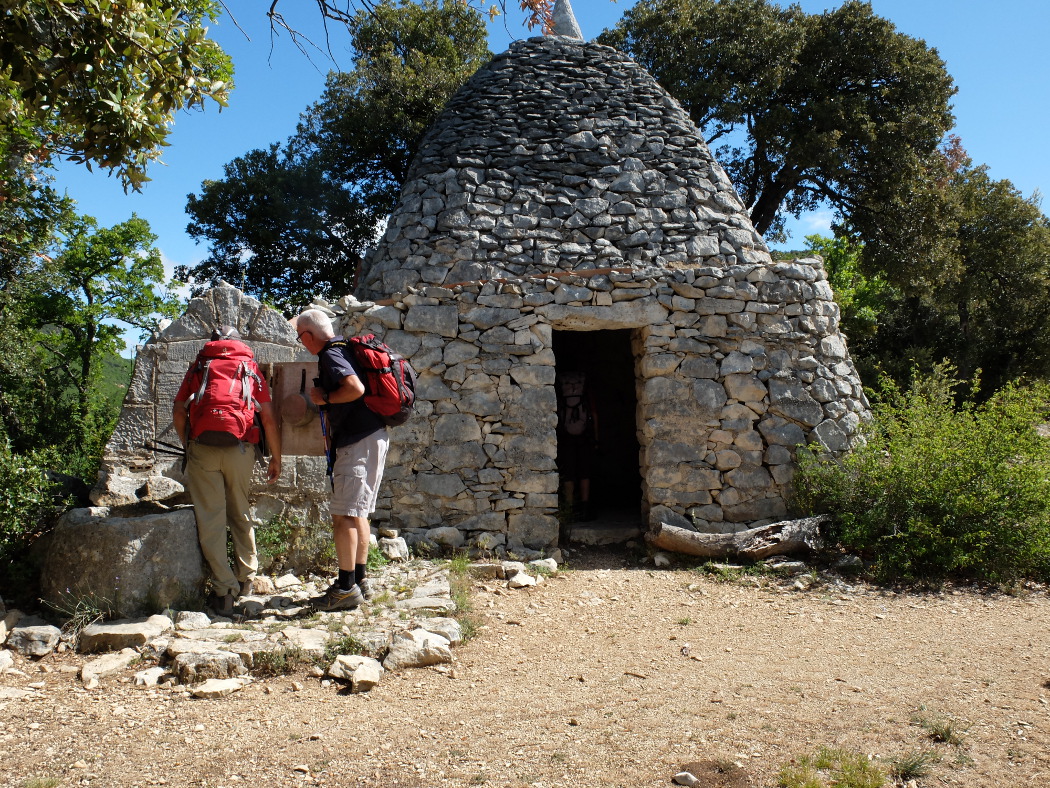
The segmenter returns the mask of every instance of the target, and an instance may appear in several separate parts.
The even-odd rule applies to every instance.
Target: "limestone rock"
[[[120,671],[127,667],[132,661],[138,657],[138,652],[132,648],[124,648],[117,652],[111,652],[88,662],[83,665],[80,672],[81,679],[86,685],[92,678],[99,679]]]
[[[518,572],[508,579],[507,583],[509,588],[517,589],[535,586],[538,583],[536,578],[524,572]]]
[[[61,637],[61,630],[54,626],[33,617],[27,617],[11,630],[8,636],[6,646],[11,649],[25,656],[34,657],[43,657],[55,650]]]
[[[229,652],[221,651],[212,651],[197,653],[183,653],[179,655],[172,661],[171,668],[172,672],[179,677],[180,684],[189,685],[211,679],[222,679],[235,677],[245,674],[247,670],[239,656]]]
[[[505,579],[506,575],[502,564],[494,563],[479,562],[473,563],[469,566],[468,570],[471,576],[478,579]]]
[[[294,627],[289,627],[281,631],[281,636],[291,645],[301,648],[305,654],[319,655],[324,653],[325,646],[329,638],[329,633],[323,629],[310,629]]]
[[[395,561],[406,561],[409,557],[409,551],[408,546],[404,538],[399,536],[390,538],[385,537],[379,539],[379,548],[382,553],[388,560]]]
[[[144,670],[136,672],[134,676],[134,682],[135,686],[153,687],[157,685],[162,677],[168,672],[164,667],[158,666],[154,666]]]
[[[12,628],[20,621],[23,616],[22,612],[16,609],[13,609],[4,613],[0,619],[0,646],[5,643]]]
[[[452,612],[456,610],[456,603],[448,597],[417,597],[398,601],[395,605],[397,609],[406,611],[429,610],[444,612]]]
[[[452,645],[456,645],[462,642],[462,629],[458,621],[454,618],[442,617],[434,617],[416,622],[416,626],[439,635],[447,639]]]
[[[252,681],[250,677],[245,676],[234,678],[211,678],[192,688],[191,693],[193,697],[203,699],[215,699],[225,697],[241,689]]]
[[[383,666],[376,660],[365,656],[355,655],[339,655],[328,669],[327,674],[332,677],[350,682],[352,691],[356,693],[369,691],[378,684],[384,672]]]
[[[205,613],[197,611],[179,611],[176,616],[175,623],[176,629],[181,631],[200,629],[210,626],[211,622],[210,618]]]
[[[124,620],[91,624],[80,633],[79,650],[88,653],[141,647],[173,628],[172,622],[167,616],[154,615],[144,619]]]
[[[451,662],[453,658],[449,640],[437,634],[421,629],[415,629],[396,635],[382,664],[385,669],[392,671],[415,667],[420,667]]]
[[[60,518],[44,559],[41,576],[41,591],[44,599],[59,604],[83,597],[107,600],[119,614],[133,615],[173,605],[180,600],[197,596],[205,576],[192,509],[180,509],[158,514],[130,517],[96,516],[89,510],[73,510]]]

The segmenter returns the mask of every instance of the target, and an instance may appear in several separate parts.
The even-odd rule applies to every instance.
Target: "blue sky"
[[[227,109],[179,114],[162,162],[150,170],[151,180],[140,194],[125,195],[117,179],[69,165],[59,168],[56,185],[77,201],[80,212],[95,216],[105,227],[126,220],[133,212],[150,222],[167,265],[192,264],[204,257],[207,251],[187,236],[186,195],[199,192],[202,180],[221,178],[223,165],[246,151],[286,140],[293,133],[300,113],[321,95],[327,70],[351,67],[345,36],[334,26],[330,40],[334,61],[324,52],[315,52],[311,62],[292,46],[287,33],[272,38],[264,12],[269,3],[229,0],[227,4],[238,24],[226,16],[211,28],[212,35],[234,59],[236,86]],[[1000,0],[996,4],[974,0],[872,0],[875,13],[893,21],[899,31],[923,40],[937,49],[959,89],[953,103],[957,133],[975,163],[989,165],[991,177],[1011,180],[1025,196],[1050,188],[1050,153],[1045,142],[1050,124],[1050,60],[1045,55],[1045,40],[1050,31],[1050,3],[1045,0]],[[634,0],[572,0],[584,37],[591,39],[616,22]],[[509,15],[490,24],[490,49],[504,50],[511,40],[530,35],[514,0],[508,0]],[[293,25],[323,46],[323,37],[312,3],[285,0],[281,7]],[[801,248],[804,234],[827,231],[829,215],[819,212],[792,223],[789,248]],[[822,0],[800,0],[799,5],[812,14],[841,4]]]

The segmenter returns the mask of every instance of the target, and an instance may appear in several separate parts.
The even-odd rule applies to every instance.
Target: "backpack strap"
[[[208,379],[208,374],[210,366],[210,359],[201,360],[199,359],[197,363],[197,369],[201,371],[201,381],[197,391],[192,395],[191,400],[200,401],[205,391]]]

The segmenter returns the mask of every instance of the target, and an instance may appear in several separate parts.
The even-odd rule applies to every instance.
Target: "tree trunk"
[[[820,549],[823,543],[819,531],[819,526],[830,519],[826,515],[796,520],[784,521],[732,534],[700,533],[661,523],[645,535],[646,540],[655,547],[674,552],[704,557],[760,559],[775,555],[783,555]]]

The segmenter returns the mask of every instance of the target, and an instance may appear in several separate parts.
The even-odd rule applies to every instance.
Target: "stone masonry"
[[[341,334],[375,333],[411,360],[419,374],[416,413],[406,425],[391,430],[391,449],[376,522],[402,530],[406,538],[500,554],[552,550],[559,540],[555,332],[629,331],[635,395],[641,520],[730,532],[785,517],[797,446],[815,441],[836,452],[847,449],[868,406],[839,328],[839,313],[819,258],[774,263],[725,174],[683,109],[638,65],[613,49],[556,34],[519,42],[485,66],[455,95],[425,138],[384,236],[363,270],[358,293],[318,307],[327,309]],[[271,368],[310,360],[281,316],[225,285],[192,302],[186,315],[144,347],[93,500],[101,507],[172,498],[182,491],[176,462],[140,448],[153,438],[170,439],[170,401],[188,363],[215,324],[233,322]],[[285,472],[276,488],[258,487],[257,519],[287,513],[327,520],[323,457],[286,451]]]
[[[801,261],[678,270],[650,269],[418,289],[385,306],[345,299],[333,306],[345,333],[374,332],[410,358],[419,372],[417,417],[394,432],[380,514],[411,536],[442,525],[456,525],[470,545],[550,548],[558,538],[553,330],[594,331],[631,328],[638,396],[639,461],[647,519],[728,532],[784,516],[797,445],[818,442],[835,452],[847,448],[867,405],[837,326],[838,313],[819,258]]]

